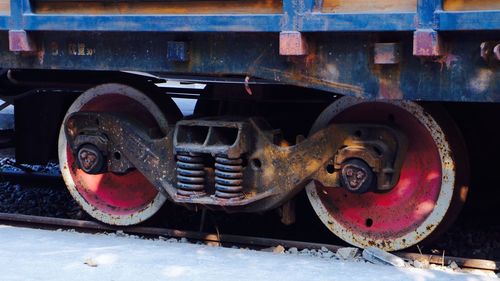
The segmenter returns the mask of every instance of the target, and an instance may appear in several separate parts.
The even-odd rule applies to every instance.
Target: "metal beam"
[[[442,10],[442,0],[417,0],[417,16],[416,31],[414,32],[413,49],[413,55],[420,57],[428,57],[432,58],[442,56],[442,42],[441,37],[436,30],[439,25],[436,15],[436,11]]]
[[[292,0],[284,0],[284,14],[190,14],[168,15],[87,15],[51,14],[35,14],[31,12],[31,6],[28,0],[11,0],[11,15],[0,15],[0,30],[66,31],[95,31],[194,32],[273,32],[288,31],[311,32],[346,32],[413,31],[419,29],[431,29],[436,31],[485,30],[500,30],[500,11],[496,10],[476,11],[442,11],[440,0],[419,0],[417,12],[357,13],[325,13],[313,12],[313,0],[302,1]]]
[[[456,30],[500,30],[500,11],[496,10],[488,10],[484,11],[471,11],[449,12],[438,11],[436,14],[439,22],[439,30],[453,31]]]
[[[415,13],[413,12],[403,12],[399,13],[363,13],[359,14],[349,13],[331,13],[327,14],[317,13],[305,14],[302,19],[302,24],[298,30],[306,32],[329,31],[411,31],[415,29],[414,25]]]
[[[277,14],[256,15],[248,14],[240,15],[130,15],[109,15],[103,16],[81,15],[76,16],[68,15],[26,15],[24,18],[24,29],[28,30],[65,31],[145,31],[172,32],[280,32],[280,27],[281,15]]]

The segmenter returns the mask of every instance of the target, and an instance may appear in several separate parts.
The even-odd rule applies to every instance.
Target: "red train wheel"
[[[78,167],[74,158],[68,146],[63,126],[61,128],[59,138],[59,158],[61,171],[65,182],[70,193],[86,212],[95,218],[105,223],[117,225],[132,225],[147,219],[160,209],[166,199],[139,171],[133,170],[124,174],[117,174],[110,172],[95,175],[86,173]],[[104,84],[91,89],[80,95],[70,107],[64,120],[72,113],[80,111],[114,112],[132,116],[146,126],[153,127],[166,128],[167,122],[165,116],[151,99],[137,90],[127,86],[118,84]]]
[[[312,133],[332,123],[370,123],[391,124],[407,135],[409,143],[398,183],[391,191],[384,193],[373,193],[355,194],[341,188],[324,187],[317,183],[308,184],[307,191],[310,202],[323,223],[336,235],[350,244],[361,247],[375,246],[390,251],[402,249],[418,244],[433,233],[441,232],[457,214],[466,197],[467,191],[466,183],[468,170],[466,153],[459,132],[449,118],[442,112],[432,114],[416,103],[408,101],[364,101],[354,98],[344,97],[329,106],[320,116],[313,127]]]

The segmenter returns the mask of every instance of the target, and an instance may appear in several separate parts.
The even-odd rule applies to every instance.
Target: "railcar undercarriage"
[[[62,175],[72,196],[93,217],[108,224],[127,225],[140,223],[153,215],[168,201],[194,209],[206,208],[226,212],[261,212],[279,208],[288,213],[294,212],[292,200],[297,193],[305,189],[312,206],[321,220],[330,231],[351,244],[362,247],[375,245],[386,250],[396,250],[412,246],[442,231],[456,216],[467,195],[467,157],[460,133],[449,116],[439,107],[418,104],[410,101],[368,100],[351,97],[338,97],[326,107],[306,134],[296,134],[287,128],[277,128],[273,118],[247,112],[238,116],[239,107],[212,114],[200,101],[195,115],[183,119],[178,107],[168,95],[159,96],[124,84],[104,83],[85,91],[74,100],[62,122],[59,135],[58,153]],[[283,218],[284,223],[293,223],[293,213],[291,219]]]

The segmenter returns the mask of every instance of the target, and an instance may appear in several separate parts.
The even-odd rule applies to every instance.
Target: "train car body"
[[[15,129],[20,133],[18,158],[31,160],[41,153],[26,136],[30,133],[49,139],[58,139],[58,154],[62,172],[72,196],[95,218],[111,224],[137,224],[154,214],[165,201],[232,212],[260,212],[280,207],[286,215],[292,208],[289,199],[305,188],[313,207],[326,226],[334,233],[350,243],[362,247],[374,245],[387,250],[406,248],[434,235],[455,216],[466,196],[468,183],[468,164],[463,141],[451,118],[437,107],[420,105],[414,101],[479,102],[500,102],[500,0],[401,0],[397,1],[289,0],[191,0],[187,1],[155,0],[1,0],[0,8],[0,62],[9,85],[2,97],[14,97],[18,105]],[[168,94],[155,94],[158,85],[166,81],[177,81],[181,84],[206,83],[212,102],[198,103],[195,117],[183,120]],[[310,113],[300,106],[318,98],[332,105],[321,107],[307,130],[288,133],[277,130],[288,118],[293,122]],[[233,100],[268,103],[293,100],[300,105],[278,111],[258,105],[252,110],[220,105],[212,100]],[[53,92],[58,82],[83,95],[66,100]],[[49,119],[43,126],[32,124],[34,110]],[[39,93],[23,100],[18,94],[24,91]],[[285,91],[300,92],[300,99],[286,95]]]
[[[244,75],[326,90],[341,94],[366,97],[399,98],[426,100],[478,101],[495,101],[499,92],[497,62],[493,49],[498,42],[499,14],[500,4],[496,1],[371,1],[370,5],[357,1],[105,1],[4,1],[0,18],[3,40],[2,52],[1,63],[6,68],[108,70],[128,70],[152,72],[186,73],[201,75]],[[486,58],[482,58],[478,49],[483,48]]]

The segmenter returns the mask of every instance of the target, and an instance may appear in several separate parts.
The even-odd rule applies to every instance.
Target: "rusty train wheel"
[[[440,110],[428,110],[411,101],[366,101],[349,97],[343,97],[324,110],[313,126],[312,133],[332,123],[371,123],[390,124],[396,127],[406,135],[409,141],[399,181],[391,191],[384,193],[373,193],[355,194],[341,188],[325,187],[318,183],[311,182],[306,189],[310,202],[321,220],[333,233],[348,243],[360,247],[376,246],[387,251],[399,250],[416,245],[442,231],[456,216],[466,198],[467,192],[468,168],[466,151],[460,133],[450,118]]]
[[[159,193],[149,181],[138,171],[134,170],[121,174],[109,172],[98,174],[88,174],[79,168],[68,146],[63,126],[61,126],[59,137],[59,161],[62,174],[68,189],[73,197],[82,207],[88,213],[93,217],[105,223],[116,225],[129,225],[136,224],[147,219],[157,212],[166,200],[165,196]],[[77,98],[67,112],[63,124],[71,113],[82,111],[115,112],[132,116],[146,126],[162,128],[166,128],[168,121],[163,113],[151,99],[137,90],[127,86],[118,84],[104,84],[88,90]]]

